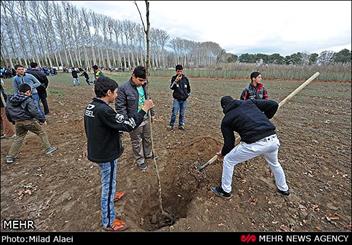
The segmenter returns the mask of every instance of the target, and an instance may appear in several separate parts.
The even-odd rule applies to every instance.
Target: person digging
[[[219,186],[211,187],[211,191],[218,196],[227,199],[231,198],[232,182],[234,167],[238,164],[258,156],[263,155],[271,170],[274,175],[276,185],[278,192],[284,195],[290,195],[289,188],[286,182],[285,174],[278,160],[278,152],[280,143],[275,131],[275,127],[269,120],[274,116],[279,106],[278,103],[272,100],[258,100],[252,99],[244,101],[240,100],[235,100],[230,96],[225,96],[221,98],[221,106],[225,115],[221,123],[221,129],[224,140],[224,144],[221,151],[217,153],[220,159],[224,156],[223,163],[222,179]],[[235,138],[234,131],[238,133],[241,138],[241,142],[235,148]]]

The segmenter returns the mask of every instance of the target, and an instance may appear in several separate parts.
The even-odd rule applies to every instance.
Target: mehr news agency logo
[[[340,234],[328,233],[323,233],[319,234],[240,234],[240,241],[242,244],[259,243],[298,243],[335,243],[333,244],[340,243],[345,243],[350,244],[350,234],[348,233],[343,234],[339,233]]]

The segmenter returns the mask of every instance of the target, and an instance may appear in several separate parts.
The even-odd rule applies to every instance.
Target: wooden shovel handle
[[[206,167],[207,166],[211,164],[217,160],[218,156],[219,155],[214,155],[209,161],[202,165],[198,167],[199,172],[200,171]]]

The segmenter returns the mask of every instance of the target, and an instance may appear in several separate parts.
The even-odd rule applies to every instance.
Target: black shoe
[[[185,130],[185,127],[182,125],[181,124],[178,128],[178,129],[183,130]]]
[[[233,196],[231,195],[233,194],[225,192],[222,188],[223,187],[219,186],[217,187],[211,187],[211,191],[217,195],[217,196],[227,199],[229,199]]]
[[[287,191],[284,191],[277,189],[278,192],[283,195],[287,196],[291,195],[290,194],[289,188]]]
[[[168,130],[173,130],[174,128],[174,126],[173,125],[169,125],[168,127],[167,125]]]
[[[148,167],[148,166],[145,162],[140,165],[138,165],[139,169],[142,171],[146,171]]]
[[[145,159],[158,159],[158,156],[155,156],[154,152],[151,156],[145,157]]]

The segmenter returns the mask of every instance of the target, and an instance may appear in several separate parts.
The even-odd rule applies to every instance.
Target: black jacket
[[[87,72],[85,71],[83,72],[81,72],[83,73],[79,75],[82,76],[83,76],[87,79],[89,79],[89,76]]]
[[[100,163],[109,162],[118,158],[123,153],[123,149],[119,131],[125,131],[129,132],[140,125],[143,120],[145,113],[142,109],[139,113],[135,113],[130,119],[121,114],[117,114],[109,105],[102,100],[95,97],[92,102],[86,107],[84,118],[85,131],[88,143],[87,145],[88,149],[88,159],[93,162]]]
[[[222,100],[227,97],[232,99],[224,103],[222,103],[223,111],[225,115],[221,124],[221,129],[224,139],[224,145],[222,149],[222,155],[224,156],[234,148],[235,141],[234,130],[240,135],[242,141],[248,144],[253,143],[268,136],[275,134],[275,126],[270,121],[278,109],[278,103],[272,100],[254,100],[250,99],[245,101],[241,100],[235,100],[228,96],[222,98]]]
[[[174,90],[173,93],[173,98],[179,100],[185,101],[188,98],[191,91],[191,90],[188,78],[184,75],[182,75],[182,77],[180,81],[178,83],[174,82],[177,76],[178,75],[176,75],[171,78],[170,89]]]
[[[73,69],[71,73],[73,78],[78,78],[78,71],[74,70]]]
[[[38,87],[37,88],[38,94],[39,96],[43,94],[47,95],[46,94],[46,88],[48,87],[48,83],[49,83],[48,79],[44,72],[40,71],[41,70],[31,68],[26,70],[26,73],[28,73],[32,75],[38,79],[38,81],[43,85]]]
[[[41,122],[45,122],[45,117],[41,114],[40,114],[36,105],[34,101],[31,96],[27,96],[22,93],[17,93],[8,97],[6,111],[7,111],[7,115],[9,115],[9,121],[13,122],[17,121],[30,120],[34,118]]]

